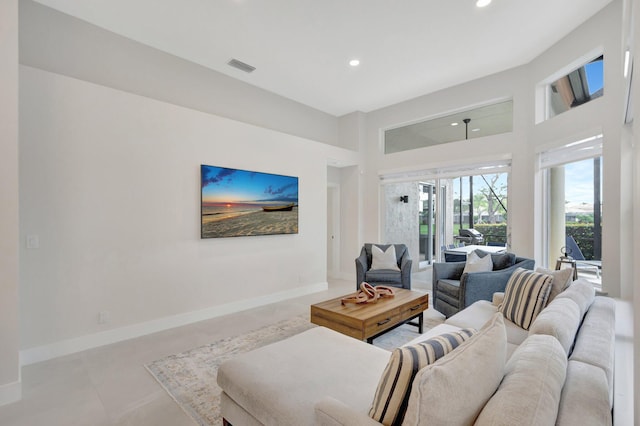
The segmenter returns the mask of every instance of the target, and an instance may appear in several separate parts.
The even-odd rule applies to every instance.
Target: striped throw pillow
[[[409,346],[401,347],[394,350],[380,380],[369,415],[375,420],[385,425],[401,425],[406,412],[413,380],[419,370],[435,361],[450,352],[474,334],[477,330],[471,329],[465,329],[436,336],[424,342]]]
[[[546,304],[551,289],[551,285],[553,278],[551,275],[544,274],[521,268],[517,268],[510,278],[506,286],[504,300],[498,309],[503,313],[504,317],[526,330],[528,330],[536,317]]]

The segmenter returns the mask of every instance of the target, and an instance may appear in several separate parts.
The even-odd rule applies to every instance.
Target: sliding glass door
[[[438,192],[436,188],[435,182],[419,182],[419,189],[420,205],[419,218],[420,244],[420,258],[421,262],[425,262],[430,265],[438,255],[435,249],[437,246],[437,223],[436,219],[438,211],[437,205],[438,201]]]
[[[386,242],[399,242],[407,244],[414,258],[418,259],[421,268],[426,267],[435,261],[443,261],[443,253],[446,249],[460,245],[466,242],[460,235],[460,229],[473,228],[483,234],[483,244],[507,245],[507,202],[508,164],[495,164],[490,166],[484,165],[459,169],[467,173],[457,173],[447,170],[422,178],[394,177],[396,176],[382,177],[385,218],[384,236]]]

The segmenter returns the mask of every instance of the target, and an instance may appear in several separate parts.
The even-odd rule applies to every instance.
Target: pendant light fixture
[[[465,124],[465,140],[468,140],[468,124],[469,124],[471,120],[470,118],[467,118],[463,119],[463,121]]]

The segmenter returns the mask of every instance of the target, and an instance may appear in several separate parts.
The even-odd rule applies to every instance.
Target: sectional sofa
[[[612,425],[615,305],[612,299],[596,295],[590,283],[578,279],[543,308],[526,331],[511,321],[499,309],[505,294],[495,293],[493,301],[478,301],[405,346],[409,349],[432,342],[435,337],[472,329],[479,330],[456,348],[417,372],[406,400],[403,424],[414,425],[432,424],[523,425]],[[254,425],[380,425],[369,414],[390,365],[390,352],[322,327],[317,327],[295,336],[241,355],[221,365],[217,380],[222,389],[221,412],[227,423],[237,426]]]

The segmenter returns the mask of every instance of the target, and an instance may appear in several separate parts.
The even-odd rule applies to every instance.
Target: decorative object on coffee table
[[[344,305],[348,303],[354,303],[358,304],[367,303],[376,303],[379,298],[392,297],[395,295],[393,288],[386,286],[376,286],[374,287],[364,281],[360,286],[360,290],[354,295],[343,297],[340,302]]]

